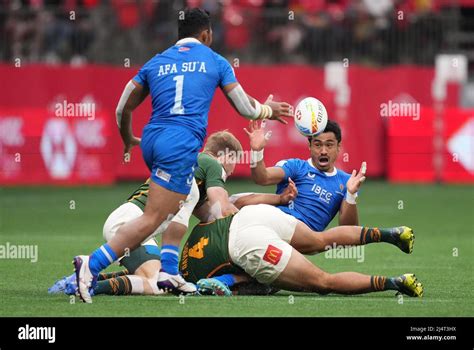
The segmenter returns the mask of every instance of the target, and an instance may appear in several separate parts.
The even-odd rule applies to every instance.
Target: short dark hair
[[[338,143],[340,143],[342,139],[342,134],[341,129],[338,123],[332,120],[328,120],[327,124],[323,132],[321,133],[333,132],[336,138]],[[311,144],[312,138],[312,136],[311,136],[307,138],[310,144]]]
[[[184,11],[184,15],[181,10],[178,19],[178,39],[189,37],[197,37],[203,30],[210,29],[211,25],[210,20],[210,16],[209,12],[199,8],[186,8]]]

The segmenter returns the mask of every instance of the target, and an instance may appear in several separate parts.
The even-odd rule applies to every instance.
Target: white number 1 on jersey
[[[176,83],[174,105],[170,111],[171,114],[184,114],[184,108],[182,104],[182,97],[183,89],[184,75],[178,75],[173,78],[174,81],[176,81]]]

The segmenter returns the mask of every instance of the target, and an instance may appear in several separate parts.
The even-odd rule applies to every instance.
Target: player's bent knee
[[[136,270],[134,274],[142,277],[146,279],[157,279],[159,272],[161,268],[161,262],[158,260],[149,260],[144,263],[137,269]]]
[[[165,216],[158,212],[149,212],[143,214],[143,223],[146,227],[148,231],[154,231],[166,220],[166,216]]]

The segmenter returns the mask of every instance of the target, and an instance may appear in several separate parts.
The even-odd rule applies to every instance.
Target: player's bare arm
[[[354,169],[346,185],[347,189],[346,199],[342,203],[339,212],[339,216],[338,220],[340,225],[353,225],[357,226],[359,224],[357,207],[356,202],[357,193],[360,187],[365,180],[366,179],[365,175],[367,166],[366,167],[366,162],[362,162],[359,172]]]
[[[285,190],[280,194],[255,193],[240,197],[233,204],[239,209],[243,207],[248,205],[265,204],[277,206],[280,205],[286,205],[296,197],[298,193],[295,183],[289,178],[289,184]]]
[[[215,218],[219,218],[234,214],[238,212],[238,209],[229,201],[229,197],[228,193],[224,188],[220,187],[209,187],[206,192],[207,192],[208,200],[211,212]]]
[[[284,117],[293,117],[293,110],[291,105],[285,102],[281,102],[273,101],[273,95],[270,95],[267,99],[264,104],[260,104],[256,99],[245,93],[242,87],[239,83],[232,83],[224,86],[222,89],[227,99],[238,113],[247,119],[256,120],[261,120],[265,119],[276,120],[284,124],[288,124]]]
[[[125,87],[123,91],[116,109],[116,115],[117,125],[119,126],[120,132],[124,146],[124,157],[129,157],[130,151],[132,147],[137,145],[140,143],[141,139],[133,135],[132,124],[132,112],[142,103],[149,93],[148,89],[146,89],[141,85],[133,80],[130,80]]]

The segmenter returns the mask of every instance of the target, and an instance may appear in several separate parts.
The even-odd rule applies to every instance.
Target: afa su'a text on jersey
[[[203,141],[205,137],[208,120],[208,113],[216,88],[237,82],[232,68],[227,60],[207,46],[202,44],[197,39],[187,38],[179,41],[173,46],[162,53],[155,56],[145,64],[133,79],[149,90],[152,100],[152,114],[149,124],[184,125],[194,132],[196,136]]]

